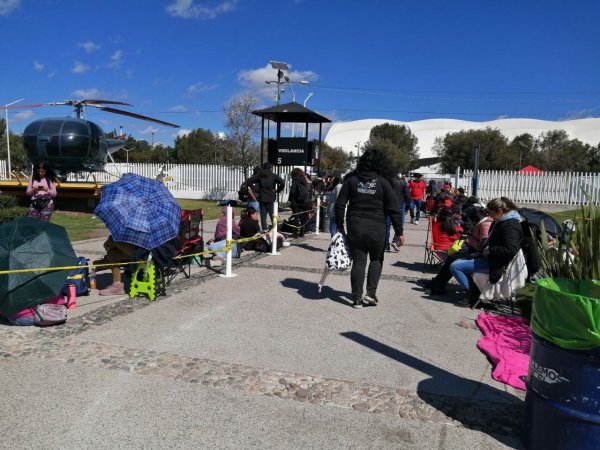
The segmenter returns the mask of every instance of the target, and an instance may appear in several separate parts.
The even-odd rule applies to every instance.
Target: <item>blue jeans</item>
[[[409,206],[411,220],[414,219],[418,221],[420,217],[421,207],[423,203],[423,201],[421,200],[411,199],[410,208]],[[416,217],[414,210],[416,206]]]
[[[34,324],[34,318],[32,317],[17,317],[9,315],[6,316],[6,318],[11,324],[19,326],[33,326]]]
[[[252,207],[253,208],[258,212],[260,213],[260,205],[258,201],[248,200],[247,205],[248,207]]]
[[[337,225],[335,221],[335,218],[330,218],[329,230],[332,238],[336,233],[337,231]]]
[[[469,276],[476,272],[489,272],[489,266],[487,258],[480,257],[482,258],[468,259],[459,259],[451,263],[450,267],[450,271],[461,286],[466,290],[471,290]]]
[[[207,250],[214,252],[216,256],[220,256],[224,258],[226,257],[227,253],[227,251],[223,252],[215,251],[226,247],[226,240],[222,240],[220,241],[215,242],[207,247]],[[234,243],[232,247],[232,257],[237,258],[238,256],[238,248],[237,244]]]
[[[390,232],[392,223],[390,217],[386,215],[386,227],[385,244],[386,248],[387,246],[390,242],[389,237],[390,239]],[[401,205],[400,211],[402,223],[403,226],[405,223],[405,217],[404,213],[405,205],[403,202]],[[398,237],[394,235],[392,242],[398,242]]]

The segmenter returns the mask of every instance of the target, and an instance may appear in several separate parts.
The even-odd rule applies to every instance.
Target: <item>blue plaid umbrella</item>
[[[101,199],[94,213],[103,220],[116,242],[127,242],[146,249],[151,250],[170,240],[178,235],[180,220],[180,208],[175,199],[163,183],[128,172],[119,180],[102,188],[101,193]]]

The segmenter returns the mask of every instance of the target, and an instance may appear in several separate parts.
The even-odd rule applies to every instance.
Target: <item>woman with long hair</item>
[[[450,267],[452,274],[465,290],[467,294],[463,300],[457,303],[457,306],[467,306],[475,304],[479,296],[478,288],[472,280],[471,275],[475,272],[487,273],[492,284],[498,282],[506,268],[515,256],[519,252],[523,238],[520,215],[517,211],[517,206],[509,199],[504,197],[491,200],[486,206],[489,217],[493,220],[489,233],[487,241],[482,248],[482,256],[474,259],[466,260],[462,259],[453,262]]]
[[[404,243],[402,219],[400,211],[399,200],[390,181],[396,172],[383,150],[372,147],[365,150],[358,162],[356,170],[346,176],[335,204],[335,219],[338,231],[347,235],[353,261],[351,275],[352,302],[355,308],[360,308],[363,304],[375,306],[378,302],[376,291],[381,274],[385,248],[386,216],[390,217],[400,245]],[[368,256],[369,260],[365,297],[363,297],[363,287]],[[347,229],[343,228],[346,221]]]
[[[50,221],[54,208],[53,198],[55,198],[57,194],[56,188],[57,178],[55,173],[46,161],[40,161],[34,165],[32,176],[29,182],[26,193],[31,199],[31,206],[26,216],[46,221]]]

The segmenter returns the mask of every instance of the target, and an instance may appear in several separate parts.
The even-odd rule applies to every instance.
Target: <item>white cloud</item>
[[[96,88],[92,88],[88,89],[80,89],[75,91],[71,93],[71,96],[83,99],[88,99],[101,98],[101,92]]]
[[[90,68],[91,67],[79,61],[75,61],[73,67],[71,68],[71,72],[76,73],[76,74],[83,73],[89,70]]]
[[[25,110],[27,111],[21,111],[14,115],[12,121],[15,122],[23,121],[31,119],[34,115],[34,112],[30,110]]]
[[[33,62],[34,68],[34,70],[38,72],[42,72],[44,69],[44,64],[37,62],[39,61],[35,61]]]
[[[568,111],[566,114],[565,118],[561,119],[562,120],[572,120],[593,117],[594,115],[594,110],[599,109],[597,108],[589,108],[587,109],[576,110]]]
[[[172,135],[173,138],[182,138],[186,136],[192,132],[194,130],[186,129],[180,129],[178,132]]]
[[[190,97],[194,96],[200,92],[209,91],[214,89],[219,85],[209,85],[205,84],[202,82],[198,82],[188,87],[186,94],[186,96]]]
[[[169,112],[187,112],[188,110],[188,108],[184,105],[177,105],[168,109]]]
[[[16,9],[20,6],[20,0],[0,0],[0,16],[7,16]]]
[[[237,79],[240,84],[255,96],[263,98],[274,98],[277,93],[277,84],[273,83],[267,84],[266,81],[277,81],[277,71],[268,64],[262,68],[238,72]],[[284,73],[292,82],[307,81],[311,82],[317,80],[318,76],[315,72],[309,71],[291,71]],[[296,102],[303,103],[299,100],[309,93],[305,92],[306,88],[310,88],[310,84],[305,86],[301,85],[297,83],[293,83],[293,91],[296,92]],[[282,102],[292,101],[292,89],[284,82],[281,86],[285,93]]]
[[[158,133],[159,129],[156,129],[158,128],[151,126],[149,126],[143,130],[142,129],[139,133],[143,135],[149,135]]]
[[[226,0],[213,7],[196,4],[191,0],[176,0],[175,2],[167,6],[166,10],[171,16],[184,18],[185,19],[214,19],[219,15],[231,12],[235,10],[237,5],[238,0]]]
[[[118,50],[113,53],[113,54],[110,59],[110,64],[109,62],[108,67],[112,68],[116,68],[120,67],[120,66],[123,61],[123,52],[122,50]]]
[[[84,49],[87,54],[91,53],[101,48],[102,47],[98,44],[97,44],[92,41],[86,41],[88,42],[78,43],[78,46]]]
[[[52,71],[52,72],[48,74],[47,78],[50,79],[54,78],[56,76],[57,72],[57,70],[56,70]]]

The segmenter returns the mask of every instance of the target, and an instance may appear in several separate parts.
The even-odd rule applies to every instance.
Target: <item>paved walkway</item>
[[[212,269],[196,268],[191,279],[178,278],[155,303],[142,298],[100,297],[97,293],[78,299],[78,306],[65,326],[43,329],[0,326],[0,374],[4,403],[0,421],[1,448],[276,448],[381,448],[440,449],[519,448],[523,393],[491,380],[491,366],[475,347],[480,331],[455,325],[462,320],[471,325],[479,312],[452,306],[459,294],[441,298],[428,296],[413,282],[421,276],[426,223],[406,226],[406,245],[397,253],[387,253],[379,290],[380,306],[355,310],[350,306],[348,273],[331,273],[321,294],[317,291],[329,235],[310,235],[274,256],[245,253],[234,268],[235,278],[222,278]],[[102,254],[102,239],[76,243],[77,252],[95,260]],[[109,274],[99,276],[99,288],[109,283]],[[210,232],[214,222],[206,224]]]

